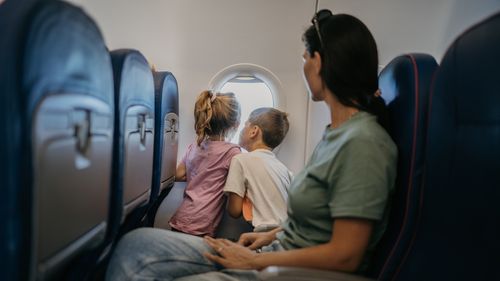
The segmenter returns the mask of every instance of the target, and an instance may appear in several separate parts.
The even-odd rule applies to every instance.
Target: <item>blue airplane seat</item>
[[[111,51],[115,90],[114,100],[116,109],[115,114],[114,148],[113,152],[112,199],[110,220],[113,224],[113,234],[116,235],[120,225],[124,222],[127,216],[138,216],[132,224],[137,224],[141,220],[150,199],[153,167],[155,100],[153,74],[146,59],[139,51],[127,49]],[[133,210],[142,210],[136,212],[132,215]]]
[[[158,132],[154,137],[154,150],[153,165],[152,190],[150,199],[151,205],[148,214],[147,226],[153,226],[157,210],[170,189],[171,189],[175,181],[175,176],[178,146],[179,112],[178,89],[177,82],[173,74],[164,70],[163,72],[154,72],[155,90],[155,131]]]
[[[500,24],[500,12],[493,16],[470,28],[455,40],[445,55],[438,70],[435,84],[431,92],[423,184],[420,193],[422,200],[418,214],[417,226],[404,259],[392,279],[399,280],[500,280],[500,273],[498,267],[500,248],[500,209],[497,204],[500,200]]]
[[[9,151],[1,149],[2,173],[6,162],[8,174],[2,178],[2,208],[7,208],[1,227],[1,250],[2,261],[1,280],[61,280],[72,263],[85,251],[98,248],[104,240],[107,224],[110,191],[113,132],[113,81],[110,57],[98,27],[82,10],[64,2],[56,1],[8,1],[0,6],[0,52],[2,57],[0,81],[1,102],[2,126],[4,130],[4,140]]]
[[[385,234],[381,240],[373,257],[373,262],[370,275],[383,280],[392,275],[409,243],[409,237],[414,229],[419,201],[419,189],[421,185],[424,162],[423,153],[425,148],[429,94],[431,83],[438,65],[436,61],[431,55],[414,53],[402,55],[395,58],[382,70],[379,76],[379,87],[388,108],[390,124],[389,132],[398,147],[398,167],[395,191],[392,198],[388,225]]]
[[[155,135],[155,151],[153,177],[153,184],[152,193],[158,195],[163,191],[173,185],[175,176],[177,157],[178,146],[179,114],[178,88],[176,79],[172,73],[166,72],[154,72],[155,86],[155,129],[159,133]]]

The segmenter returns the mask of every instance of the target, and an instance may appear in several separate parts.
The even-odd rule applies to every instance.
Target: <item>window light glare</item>
[[[265,82],[253,76],[239,76],[225,83],[221,89],[221,92],[230,92],[234,93],[240,104],[241,108],[241,114],[240,125],[230,141],[238,144],[240,132],[252,111],[257,108],[264,107],[274,107],[273,96],[271,91]]]

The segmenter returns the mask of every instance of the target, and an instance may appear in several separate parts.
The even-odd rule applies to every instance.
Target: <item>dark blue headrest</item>
[[[28,34],[23,61],[23,92],[27,95],[28,107],[28,112],[32,112],[42,95],[50,95],[64,93],[84,94],[93,96],[112,106],[113,102],[113,80],[109,55],[100,32],[92,20],[80,9],[63,2],[54,1],[39,5],[39,10],[34,16],[32,24]]]
[[[427,122],[427,111],[429,96],[429,90],[433,76],[437,67],[437,63],[432,56],[425,54],[407,54],[395,58],[384,68],[379,77],[379,87],[383,97],[387,104],[390,117],[390,133],[397,145],[399,150],[398,156],[400,165],[398,172],[399,184],[406,186],[411,185],[413,179],[407,178],[411,175],[415,177],[416,175],[410,172],[410,168],[422,167],[423,163],[423,159],[422,155],[425,139],[425,133]],[[417,150],[420,154],[416,154]]]
[[[443,108],[446,112],[436,114],[449,114],[456,119],[456,125],[498,125],[500,121],[500,77],[499,73],[500,57],[500,15],[498,14],[471,28],[454,42],[443,59],[439,74],[439,79],[435,89],[435,97],[446,100],[454,105]]]
[[[157,111],[157,114],[164,114],[167,112],[173,112],[178,113],[178,89],[177,82],[175,78],[172,73],[166,71],[162,72],[154,72],[156,102],[157,101],[161,101],[161,113]]]
[[[111,51],[112,62],[115,84],[115,98],[120,111],[123,115],[126,109],[131,105],[142,105],[151,109],[154,110],[154,84],[152,72],[148,63],[144,56],[138,50],[124,49]]]

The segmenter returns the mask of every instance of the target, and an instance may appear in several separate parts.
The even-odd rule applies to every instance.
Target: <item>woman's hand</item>
[[[243,233],[240,237],[238,243],[240,245],[247,247],[252,250],[255,250],[267,245],[271,244],[272,241],[276,239],[276,236],[274,231],[270,231],[268,232],[257,232]]]
[[[208,236],[204,238],[205,242],[217,252],[220,255],[218,256],[207,252],[203,254],[206,258],[223,266],[226,268],[241,269],[256,269],[256,267],[253,263],[254,258],[257,254],[249,249],[225,239],[215,239]]]

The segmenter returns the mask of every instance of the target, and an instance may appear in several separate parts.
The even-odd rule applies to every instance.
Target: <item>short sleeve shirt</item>
[[[338,128],[334,129],[327,127],[320,142],[316,147],[309,161],[305,167],[294,179],[290,187],[288,210],[288,219],[283,226],[284,231],[277,236],[285,249],[308,247],[329,242],[332,234],[333,220],[337,218],[357,218],[375,221],[373,232],[366,252],[365,259],[360,267],[360,271],[366,268],[370,253],[384,232],[387,222],[388,201],[393,190],[396,176],[397,148],[387,133],[377,122],[374,115],[360,111]]]
[[[288,188],[292,179],[292,174],[284,164],[278,160],[272,151],[264,149],[257,149],[251,152],[236,155],[232,160],[227,180],[224,189],[225,192],[232,192],[243,198],[246,197],[252,202],[252,225],[255,227],[269,225],[280,225],[285,221],[287,214],[287,208]]]
[[[195,143],[190,145],[182,161],[186,166],[187,185],[185,190],[183,202],[169,222],[171,226],[183,232],[195,235],[207,235],[214,236],[216,228],[221,220],[224,203],[224,194],[223,189],[226,179],[231,161],[232,157],[242,152],[238,145],[223,141],[211,141],[207,140],[202,142],[200,146]]]

